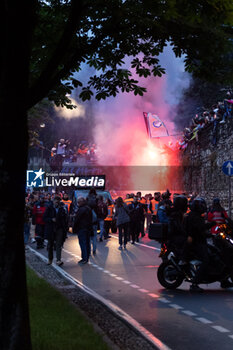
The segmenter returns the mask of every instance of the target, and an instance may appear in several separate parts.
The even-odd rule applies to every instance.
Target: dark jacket
[[[92,211],[90,207],[86,205],[85,205],[81,207],[80,206],[76,214],[74,221],[73,229],[73,233],[77,233],[81,230],[87,230],[91,235],[92,229]]]
[[[175,237],[185,237],[187,240],[187,234],[185,230],[184,223],[184,221],[182,213],[178,211],[174,211],[170,214],[169,218],[168,227],[168,237],[169,239],[173,239]]]
[[[206,244],[207,242],[207,233],[206,231],[213,226],[213,223],[205,223],[204,219],[200,214],[193,211],[192,211],[186,216],[185,221],[185,229],[187,233],[187,235],[192,237],[193,241],[192,245],[193,244]]]
[[[97,214],[97,218],[100,219],[105,219],[107,217],[108,213],[108,208],[106,204],[104,202],[100,201],[99,201],[97,205],[96,214]]]
[[[168,221],[168,237],[169,241],[177,245],[182,244],[187,241],[187,234],[185,230],[183,214],[181,212],[177,211],[173,211],[170,215]]]
[[[139,202],[133,202],[128,206],[130,215],[130,221],[133,222],[139,222],[143,221],[144,217],[144,212],[142,204]]]
[[[157,214],[158,221],[161,223],[168,223],[169,221],[165,205],[161,205],[158,209]]]
[[[117,206],[115,207],[115,211],[114,218],[116,218],[116,222],[117,226],[130,222],[129,210],[127,205],[124,202],[123,206]]]
[[[87,203],[87,204],[90,208],[95,210],[96,213],[97,211],[97,196],[93,194],[89,195],[88,195],[86,199]]]
[[[63,231],[64,237],[64,241],[66,236],[68,228],[68,223],[66,210],[62,204],[60,204],[57,211],[56,210],[52,203],[46,208],[46,210],[43,216],[43,219],[45,223],[45,234],[47,234],[48,239],[55,239],[56,233],[56,231],[61,229]],[[51,219],[55,218],[57,222],[55,222]]]

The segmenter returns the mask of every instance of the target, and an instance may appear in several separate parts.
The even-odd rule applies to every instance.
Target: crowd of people
[[[97,149],[95,144],[93,143],[89,143],[89,144],[85,142],[81,143],[77,146],[72,147],[70,141],[64,139],[60,139],[59,142],[55,143],[51,150],[50,155],[50,162],[51,168],[55,170],[62,167],[63,162],[70,163],[74,163],[81,159],[85,160],[92,163],[96,161],[97,153]]]
[[[157,192],[143,196],[140,192],[127,194],[125,198],[119,197],[112,201],[96,193],[95,189],[91,189],[86,198],[78,197],[76,208],[73,204],[66,193],[56,193],[52,194],[44,192],[28,193],[26,197],[24,234],[25,248],[29,242],[31,224],[35,225],[35,234],[31,239],[31,243],[36,242],[37,249],[44,248],[47,242],[48,264],[52,264],[54,251],[56,255],[56,263],[59,267],[64,264],[61,257],[63,245],[72,225],[72,233],[77,235],[81,251],[82,258],[79,262],[79,266],[87,263],[91,254],[95,255],[97,250],[97,236],[99,230],[99,237],[98,242],[111,238],[109,234],[110,230],[114,233],[118,232],[119,250],[127,249],[127,243],[134,244],[148,232],[151,224],[156,223],[166,224],[168,228],[168,235],[166,239],[166,244],[176,246],[180,253],[180,264],[186,264],[189,259],[190,250],[203,262],[192,282],[190,289],[194,291],[202,291],[199,284],[209,263],[206,231],[210,229],[212,234],[216,234],[216,226],[230,221],[226,212],[221,205],[219,198],[213,200],[212,206],[208,209],[205,200],[195,195],[189,195],[174,193],[172,201],[169,190],[163,193]],[[227,280],[223,280],[220,285],[225,288],[233,285]],[[164,242],[161,242],[161,256],[164,248]]]
[[[69,215],[71,208],[71,201],[66,193],[59,194],[55,193],[51,194],[47,192],[34,191],[36,192],[30,193],[29,191],[25,199],[24,226],[24,237],[25,249],[27,249],[31,234],[31,243],[36,243],[38,249],[43,249],[45,246],[45,242],[47,242],[48,256],[48,264],[52,264],[54,247],[56,251],[56,264],[60,266],[64,263],[61,260],[61,255],[62,247],[69,231]],[[34,228],[34,231],[31,230],[31,224]]]
[[[208,126],[212,125],[213,128],[212,133],[212,144],[216,146],[217,140],[217,133],[219,125],[225,123],[227,119],[233,118],[233,97],[232,92],[228,91],[226,97],[223,101],[213,105],[208,109],[203,108],[199,108],[195,116],[192,120],[190,126],[185,128],[183,132],[183,137],[178,143],[179,149],[183,150],[183,149],[187,148],[189,142],[195,139],[198,142],[199,133]]]
[[[168,249],[175,251],[180,260],[179,262],[180,266],[188,266],[189,261],[195,258],[201,261],[201,265],[197,270],[190,286],[190,290],[196,292],[201,292],[204,290],[198,286],[202,283],[211,265],[211,256],[212,252],[209,251],[208,238],[212,234],[216,235],[219,226],[227,223],[232,228],[232,222],[225,210],[221,205],[219,198],[214,198],[212,205],[208,210],[205,200],[197,196],[193,196],[189,200],[183,195],[179,195],[174,198],[172,203],[168,197],[163,203],[164,208],[165,206],[165,214],[163,222],[167,224],[167,237],[161,244],[161,255],[163,255],[164,244]],[[222,289],[223,288],[233,287],[233,283],[228,280],[223,274],[223,278],[220,280]],[[218,259],[218,265],[224,265],[220,259]],[[158,214],[159,212],[161,207],[158,207]],[[211,228],[211,233],[208,232]]]

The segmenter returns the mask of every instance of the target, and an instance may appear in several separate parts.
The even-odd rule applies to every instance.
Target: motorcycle
[[[233,282],[233,238],[225,232],[222,227],[217,226],[215,235],[211,235],[212,243],[207,245],[208,252],[210,259],[210,263],[208,267],[208,271],[200,284],[208,284],[230,278]],[[167,289],[176,289],[184,282],[192,283],[194,277],[202,262],[197,257],[193,256],[190,261],[186,264],[181,263],[180,259],[176,253],[175,249],[167,249],[165,253],[161,257],[163,261],[160,265],[157,272],[157,277],[160,284]]]

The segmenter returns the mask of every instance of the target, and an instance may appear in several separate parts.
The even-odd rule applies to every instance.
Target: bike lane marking
[[[218,331],[222,333],[226,333],[231,331],[223,327],[215,325],[214,325],[212,326],[211,327]]]
[[[152,297],[153,298],[159,298],[159,296],[159,295],[152,293],[147,293],[147,295]],[[157,300],[161,301],[159,299]]]
[[[195,319],[205,324],[212,324],[213,322],[205,318],[199,317],[198,317]]]
[[[160,350],[173,350],[165,344],[158,338],[151,333],[138,322],[119,307],[117,305],[103,297],[77,279],[55,264],[53,262],[52,266],[55,269],[74,285],[80,288],[87,293],[101,302],[120,317],[124,321],[132,326],[144,336],[148,341],[154,345]],[[33,249],[34,248],[29,247],[30,250],[34,252],[34,254],[40,257],[43,261],[47,262],[48,259],[42,254]]]
[[[170,301],[168,299],[160,297],[158,300],[161,302],[166,303],[170,303]]]
[[[193,311],[186,310],[182,310],[181,312],[189,316],[196,316],[198,315],[192,312]]]
[[[169,304],[169,306],[177,310],[183,309],[184,308],[176,304]]]
[[[165,304],[166,304],[172,308],[179,310],[184,314],[192,318],[197,321],[207,325],[213,323],[213,322],[204,318],[200,317],[194,317],[199,315],[189,310],[182,310],[185,309],[181,306],[176,304],[171,304],[169,300],[158,295],[150,292],[151,291],[146,291],[147,295],[153,298],[157,298],[157,300]],[[144,293],[145,290],[139,286],[135,285],[130,282],[125,280],[121,277],[110,273],[109,276],[113,277],[118,280],[143,293]],[[227,333],[231,331],[221,326],[215,325],[211,325],[211,329],[212,328],[221,333]],[[91,263],[92,267],[96,267],[99,270],[104,272],[104,268],[101,267],[95,264]],[[68,250],[64,249],[63,250],[63,251],[69,254],[71,254]],[[44,257],[44,256],[39,253],[35,251],[31,248],[34,252]],[[233,339],[233,335],[227,335],[232,339]],[[53,264],[53,266],[55,266],[63,271],[61,268]],[[77,255],[73,255],[77,258],[81,257]],[[132,286],[136,286],[137,287],[132,287]]]
[[[135,241],[135,245],[137,245],[148,248],[154,250],[160,251],[161,249],[147,245],[142,243],[136,242]],[[118,237],[109,235],[113,238],[118,239]]]

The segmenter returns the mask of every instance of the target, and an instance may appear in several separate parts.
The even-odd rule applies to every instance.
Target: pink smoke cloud
[[[95,141],[98,146],[100,163],[104,165],[165,165],[166,161],[165,156],[161,154],[161,145],[168,142],[167,138],[149,140],[147,133],[144,119],[143,112],[149,112],[156,113],[165,124],[171,134],[174,132],[174,124],[170,120],[172,111],[171,106],[165,101],[166,75],[161,78],[151,79],[147,82],[147,88],[148,92],[143,97],[135,96],[132,94],[120,94],[115,99],[111,99],[106,102],[101,102],[96,113],[96,118],[97,125],[94,132]],[[163,126],[158,129],[158,136],[165,135]]]

